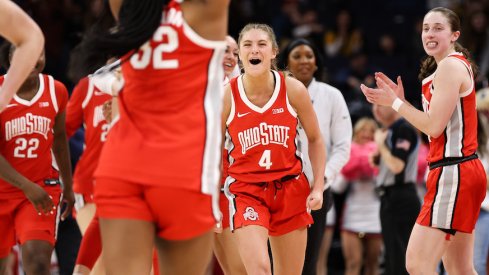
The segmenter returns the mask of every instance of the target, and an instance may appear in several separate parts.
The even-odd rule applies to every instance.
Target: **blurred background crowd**
[[[489,70],[489,0],[290,0],[232,0],[230,5],[229,32],[236,39],[241,28],[249,22],[267,23],[273,27],[281,49],[295,38],[306,38],[313,42],[320,50],[324,61],[322,80],[338,88],[346,100],[353,124],[363,117],[372,117],[371,105],[366,102],[359,87],[361,83],[374,86],[374,72],[382,71],[392,78],[402,76],[407,98],[414,106],[420,106],[420,82],[418,78],[419,66],[424,54],[421,37],[423,15],[430,9],[439,6],[447,7],[457,12],[462,22],[461,44],[469,50],[480,71],[476,81],[476,91],[488,86]],[[43,30],[46,40],[46,68],[44,72],[63,82],[70,92],[78,80],[70,78],[67,71],[71,50],[80,42],[83,32],[93,24],[102,11],[105,0],[14,0],[17,4],[30,14]],[[57,249],[64,253],[58,253],[60,274],[70,274],[81,236],[74,221],[69,220],[61,224]],[[329,263],[331,275],[344,268],[340,241],[337,235],[332,244]],[[72,143],[72,154],[74,164],[83,144],[76,140],[84,135],[79,134]],[[426,146],[420,156],[421,169],[419,181],[421,189],[426,161]],[[345,199],[345,195],[337,194],[335,198],[337,206]]]

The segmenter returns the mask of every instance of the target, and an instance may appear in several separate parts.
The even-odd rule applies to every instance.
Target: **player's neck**
[[[32,99],[38,91],[39,87],[39,78],[36,74],[35,76],[31,76],[26,79],[26,80],[19,89],[16,95],[23,99],[28,100]]]

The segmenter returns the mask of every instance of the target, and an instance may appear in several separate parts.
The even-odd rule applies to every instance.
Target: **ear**
[[[460,36],[460,31],[456,31],[452,33],[451,43],[452,42],[456,42]]]
[[[272,59],[275,59],[277,57],[279,50],[275,48],[272,50]]]

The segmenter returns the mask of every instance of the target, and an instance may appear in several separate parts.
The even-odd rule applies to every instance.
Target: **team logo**
[[[49,107],[49,102],[40,102],[39,105],[40,108]]]
[[[259,220],[258,214],[254,209],[253,207],[248,207],[245,209],[245,213],[243,215],[245,220],[249,220],[254,221]]]
[[[239,113],[238,111],[237,116],[239,118],[246,116],[246,115],[250,114],[250,112],[244,113]]]
[[[282,108],[276,108],[278,109],[273,109],[272,112],[272,114],[277,114],[285,112],[284,111],[284,109]]]

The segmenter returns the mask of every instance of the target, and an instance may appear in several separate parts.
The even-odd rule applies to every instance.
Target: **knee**
[[[50,272],[51,257],[51,253],[47,253],[42,249],[39,250],[31,247],[26,251],[22,252],[23,260],[23,264],[28,274],[49,274]]]
[[[269,261],[258,261],[254,263],[246,266],[246,271],[248,274],[265,275],[272,275],[271,268]]]
[[[346,263],[346,269],[350,271],[359,270],[360,270],[362,265],[362,262],[361,258],[347,258]]]
[[[467,262],[460,262],[456,264],[445,263],[445,260],[444,262],[444,266],[448,274],[459,275],[457,274],[464,275],[477,274],[474,267],[472,263]]]

